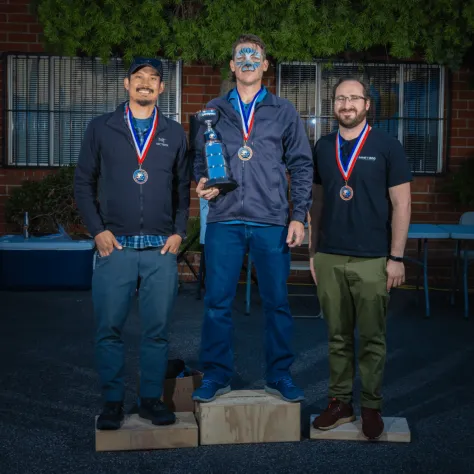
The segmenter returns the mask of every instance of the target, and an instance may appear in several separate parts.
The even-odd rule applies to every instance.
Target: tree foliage
[[[474,0],[358,0],[231,0],[36,0],[38,17],[43,27],[46,42],[54,51],[69,55],[81,54],[101,56],[104,60],[113,55],[120,55],[128,61],[134,55],[153,55],[158,53],[170,59],[182,59],[186,61],[202,61],[215,65],[224,64],[230,57],[230,45],[240,34],[247,32],[260,35],[267,44],[269,53],[275,61],[310,60],[317,58],[330,58],[348,52],[364,52],[376,47],[384,47],[388,55],[402,60],[416,56],[428,62],[458,67],[471,46],[474,29]]]

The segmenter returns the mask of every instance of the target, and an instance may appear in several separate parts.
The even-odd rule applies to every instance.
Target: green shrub
[[[41,180],[37,181],[24,181],[21,186],[15,188],[6,203],[5,214],[7,222],[17,225],[19,232],[23,226],[25,212],[29,213],[29,230],[31,234],[56,233],[59,225],[63,226],[67,232],[73,233],[84,226],[79,215],[75,204],[73,190],[74,166],[59,168],[57,172],[51,173]]]
[[[23,225],[25,212],[29,213],[29,231],[31,235],[57,233],[59,224],[70,234],[86,232],[81,218],[75,204],[73,187],[75,166],[60,167],[57,172],[51,173],[41,180],[37,181],[24,181],[21,186],[15,188],[6,203],[5,213],[7,222],[16,225],[16,232],[21,232]],[[197,216],[188,219],[187,230],[188,238],[181,246],[181,250],[191,240],[197,236],[195,242],[187,250],[192,251],[199,251],[200,220]]]

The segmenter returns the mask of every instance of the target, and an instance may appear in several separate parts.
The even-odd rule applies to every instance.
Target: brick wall
[[[0,2],[0,53],[5,52],[27,52],[34,53],[43,51],[40,38],[42,30],[35,17],[31,15],[29,5],[31,0],[4,0]],[[45,176],[48,171],[40,170],[25,170],[21,169],[15,170],[0,168],[0,235],[7,230],[4,218],[4,206],[8,195],[14,187],[19,185],[25,179],[40,179]],[[4,93],[3,74],[3,63],[0,61],[0,110],[3,110],[6,104],[3,104]],[[3,115],[0,115],[0,154],[3,153],[3,125],[2,121]]]
[[[460,71],[453,75],[451,95],[452,105],[452,115],[449,146],[450,162],[450,169],[455,169],[464,159],[474,159],[474,87],[470,87],[470,76],[468,71]],[[42,52],[40,40],[41,29],[34,16],[30,15],[28,7],[29,0],[4,0],[0,5],[0,52]],[[416,177],[412,187],[413,214],[412,222],[454,223],[458,221],[461,213],[467,209],[455,208],[449,195],[443,192],[444,177]],[[220,69],[204,65],[188,64],[183,66],[182,99],[182,124],[189,131],[189,117],[207,103],[211,99],[221,94],[227,85],[223,82]],[[10,191],[25,179],[40,179],[49,171],[29,169],[10,169],[0,168],[0,234],[7,230],[4,220],[4,204]],[[434,251],[430,253],[430,260],[432,284],[436,286],[446,286],[449,278],[447,266],[451,260],[453,242],[432,242],[430,246]],[[274,70],[270,68],[265,77],[265,85],[274,92],[276,83]],[[199,203],[192,186],[191,216],[197,216],[199,211]],[[308,272],[294,272],[291,279],[306,282],[310,282]],[[0,109],[3,109],[3,72],[0,65]],[[2,152],[3,126],[0,116],[0,153]],[[409,242],[408,253],[413,255],[416,249],[415,242]],[[408,271],[409,281],[413,281],[414,268],[409,266]]]

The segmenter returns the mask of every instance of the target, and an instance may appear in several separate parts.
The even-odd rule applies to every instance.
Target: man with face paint
[[[236,87],[223,97],[212,100],[206,107],[218,109],[220,117],[215,127],[227,151],[231,172],[239,187],[232,191],[221,194],[217,188],[205,189],[206,175],[206,163],[203,154],[203,127],[196,136],[194,168],[198,196],[209,201],[205,246],[206,276],[205,312],[202,333],[201,359],[205,375],[201,387],[194,392],[193,399],[202,402],[209,402],[219,395],[229,392],[233,371],[232,326],[231,310],[245,254],[249,251],[256,269],[265,318],[266,374],[266,391],[293,402],[304,400],[303,392],[293,382],[290,372],[293,356],[290,345],[293,326],[287,295],[287,281],[290,269],[290,249],[300,245],[304,237],[304,226],[310,206],[313,171],[311,148],[302,122],[291,103],[274,95],[262,85],[262,78],[269,65],[262,40],[254,35],[243,35],[233,44],[230,68],[236,79]],[[286,170],[291,174],[291,195],[293,207],[289,209]]]
[[[410,219],[410,190],[411,172],[402,146],[398,140],[379,129],[372,129],[366,120],[371,101],[368,86],[355,78],[343,77],[335,85],[333,91],[334,114],[339,123],[338,130],[320,139],[314,147],[315,180],[310,229],[310,261],[317,287],[323,314],[328,326],[330,378],[329,385],[329,403],[325,411],[314,420],[313,427],[323,430],[328,430],[355,419],[352,404],[352,390],[355,373],[354,330],[357,325],[359,336],[358,362],[362,387],[360,403],[363,435],[369,439],[377,439],[383,434],[384,426],[381,414],[382,400],[381,391],[386,354],[386,318],[390,289],[403,284],[405,277],[403,258]]]
[[[160,401],[168,360],[168,321],[176,298],[178,278],[176,255],[186,232],[189,205],[191,172],[185,133],[181,125],[163,115],[157,105],[158,97],[164,90],[162,61],[154,58],[136,58],[130,67],[123,84],[129,95],[129,100],[119,105],[115,111],[93,119],[87,127],[75,174],[75,195],[77,204],[86,226],[96,241],[97,255],[92,284],[92,296],[96,319],[96,346],[98,369],[104,403],[103,410],[97,420],[97,428],[101,430],[115,430],[120,428],[124,419],[124,349],[121,335],[140,276],[139,308],[142,336],[140,351],[140,416],[160,426],[175,423],[175,415]]]

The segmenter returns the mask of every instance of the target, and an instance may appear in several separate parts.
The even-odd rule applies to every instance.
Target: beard
[[[346,128],[350,129],[355,127],[362,123],[367,116],[367,110],[363,109],[359,114],[356,109],[343,109],[339,111],[335,115],[337,120],[340,125]],[[344,117],[344,114],[351,111],[356,113],[353,117]]]
[[[149,106],[155,103],[155,100],[152,99],[147,97],[142,97],[138,96],[135,100],[137,104],[143,107],[148,106]],[[151,96],[154,92],[153,90],[145,87],[138,87],[136,90],[137,93],[140,93],[142,91],[148,91]]]
[[[148,99],[137,99],[136,102],[139,105],[143,107],[149,106],[155,103],[155,101]]]

